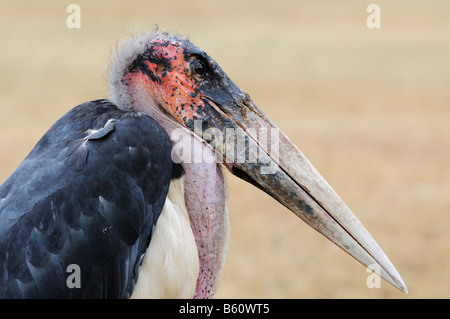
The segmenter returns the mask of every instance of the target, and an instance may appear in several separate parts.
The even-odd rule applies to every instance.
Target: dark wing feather
[[[52,126],[20,166],[0,188],[0,298],[119,298],[128,297],[134,289],[140,263],[151,238],[151,233],[164,204],[170,181],[172,166],[170,154],[171,144],[167,135],[160,125],[148,116],[118,110],[113,104],[106,100],[99,100],[78,105]],[[72,273],[67,267],[72,264],[79,265],[81,288],[69,288],[66,281]]]

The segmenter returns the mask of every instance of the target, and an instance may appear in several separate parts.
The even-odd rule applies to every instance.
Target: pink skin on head
[[[199,119],[204,115],[201,109],[205,106],[202,93],[197,87],[197,80],[191,75],[190,66],[190,59],[186,60],[181,43],[157,38],[148,45],[152,48],[150,57],[144,62],[155,78],[151,78],[141,70],[125,74],[123,79],[127,82],[133,82],[138,81],[144,84],[145,89],[160,102],[163,107],[181,124],[184,125],[185,121]]]

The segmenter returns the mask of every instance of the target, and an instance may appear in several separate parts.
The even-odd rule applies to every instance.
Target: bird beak
[[[366,229],[327,182],[302,153],[289,139],[253,102],[248,95],[241,92],[239,98],[235,98],[233,103],[217,103],[208,97],[208,103],[215,111],[215,125],[220,127],[222,123],[223,144],[219,145],[217,137],[214,143],[205,138],[223,157],[224,165],[235,175],[257,186],[282,204],[313,228],[352,256],[361,263],[373,270],[385,280],[406,294],[407,289],[396,269]]]

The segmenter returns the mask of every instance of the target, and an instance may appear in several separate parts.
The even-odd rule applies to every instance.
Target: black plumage
[[[156,121],[146,115],[120,110],[108,100],[98,100],[79,105],[70,111],[52,126],[22,163],[0,188],[0,298],[128,298],[134,288],[143,254],[148,246],[154,227],[163,207],[173,171],[177,178],[180,174],[180,168],[173,170],[171,158],[171,145],[168,135]],[[69,274],[67,267],[72,264],[78,265],[80,269],[81,288],[71,288],[66,284]]]

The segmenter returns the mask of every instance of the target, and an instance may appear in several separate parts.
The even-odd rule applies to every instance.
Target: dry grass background
[[[380,289],[367,289],[365,268],[303,223],[272,199],[242,181],[229,176],[232,240],[223,278],[215,297],[224,298],[450,298],[450,19],[450,1],[377,1],[381,8],[381,29],[368,29],[365,24],[368,1],[237,1],[93,1],[73,1],[81,6],[81,29],[67,29],[66,24],[68,1],[1,1],[0,10],[0,182],[9,176],[53,122],[74,106],[82,102],[107,96],[106,73],[109,57],[119,39],[125,39],[135,27],[151,29],[155,23],[168,30],[190,36],[191,40],[210,53],[236,83],[291,137],[362,221],[398,269],[410,291],[407,297],[383,281]]]

